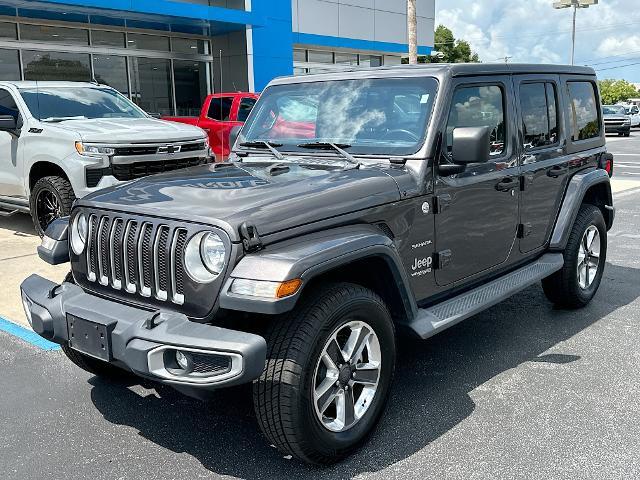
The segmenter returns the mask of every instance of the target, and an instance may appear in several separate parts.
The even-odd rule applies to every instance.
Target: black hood
[[[396,201],[401,198],[395,178],[410,174],[383,166],[344,170],[341,165],[302,165],[286,162],[287,168],[269,172],[268,167],[274,163],[244,162],[227,166],[206,165],[144,178],[133,182],[99,191],[82,199],[78,204],[102,209],[117,210],[163,218],[182,220],[219,226],[226,229],[233,241],[239,241],[238,228],[244,221],[253,224],[260,235],[266,235],[297,226]]]

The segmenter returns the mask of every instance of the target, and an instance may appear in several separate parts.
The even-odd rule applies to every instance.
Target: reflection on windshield
[[[59,121],[73,119],[121,118],[142,118],[147,115],[128,99],[112,89],[100,87],[45,87],[20,89],[20,93],[33,116],[39,120],[48,121]]]
[[[626,110],[624,107],[620,106],[603,106],[603,113],[606,115],[623,115],[627,114]]]
[[[437,88],[437,81],[432,78],[396,78],[315,82],[273,86],[267,89],[252,112],[238,142],[271,141],[282,145],[280,151],[302,151],[299,145],[309,143],[331,143],[348,146],[350,154],[373,154],[406,155],[416,153],[424,140]]]

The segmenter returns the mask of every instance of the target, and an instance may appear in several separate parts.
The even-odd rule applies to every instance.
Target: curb
[[[8,320],[0,316],[0,331],[18,338],[42,350],[51,351],[60,350],[61,347],[57,344],[49,341],[41,337],[33,331]]]

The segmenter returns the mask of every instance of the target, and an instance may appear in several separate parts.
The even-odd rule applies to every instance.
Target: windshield
[[[603,113],[606,115],[625,115],[626,111],[625,107],[621,106],[603,106]]]
[[[32,115],[36,118],[43,121],[52,121],[68,119],[127,118],[142,118],[147,115],[124,96],[112,89],[108,88],[81,86],[83,87],[54,87],[24,88],[19,90]]]
[[[352,154],[410,155],[416,153],[423,144],[437,88],[437,81],[433,78],[424,77],[330,81],[292,84],[269,87],[260,98],[241,133],[239,143],[265,141],[277,144],[280,151],[303,151],[301,145],[309,143],[331,143],[340,145]]]

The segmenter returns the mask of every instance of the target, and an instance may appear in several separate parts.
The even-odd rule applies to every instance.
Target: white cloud
[[[512,62],[555,63],[569,63],[571,40],[571,9],[556,10],[552,8],[553,0],[527,0],[523,1],[503,0],[436,0],[436,24],[443,24],[452,29],[456,37],[468,40],[483,62],[498,62],[508,56]],[[576,53],[576,64],[596,64],[594,68],[600,69],[623,66],[640,61],[640,35],[634,33],[640,30],[640,9],[635,7],[638,0],[601,0],[598,6],[578,10]],[[600,71],[600,77],[626,78],[631,81],[640,81],[640,65]]]

